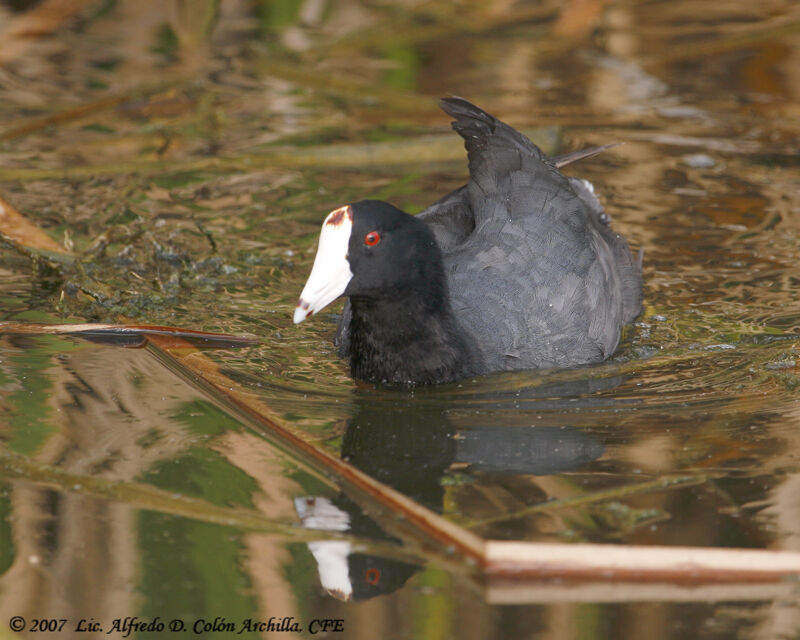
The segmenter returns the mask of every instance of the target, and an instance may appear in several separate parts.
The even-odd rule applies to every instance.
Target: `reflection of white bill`
[[[317,562],[320,581],[326,592],[337,599],[346,601],[351,599],[353,590],[349,574],[348,558],[351,551],[351,543],[344,541],[320,541],[308,543],[308,547]]]
[[[340,600],[351,600],[353,589],[349,574],[348,557],[352,549],[351,543],[344,541],[318,541],[308,543],[308,547],[317,563],[320,581],[327,593]],[[350,527],[350,515],[337,507],[325,497],[295,497],[295,508],[302,523],[305,528],[329,531],[346,532]]]

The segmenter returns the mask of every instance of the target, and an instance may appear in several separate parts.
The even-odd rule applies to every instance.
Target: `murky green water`
[[[505,539],[800,549],[799,477],[800,189],[800,12],[796,3],[778,0],[770,4],[673,2],[479,3],[239,2],[150,5],[124,1],[92,3],[51,37],[6,39],[0,71],[0,196],[79,254],[78,263],[51,269],[3,247],[0,319],[37,322],[133,320],[260,336],[261,346],[205,354],[267,404],[276,419],[302,429],[310,439],[481,536]],[[333,481],[170,371],[152,352],[48,336],[0,338],[0,435],[3,441],[0,509],[0,636],[12,616],[24,616],[28,638],[35,618],[67,619],[71,634],[82,617],[103,627],[79,637],[99,637],[125,616],[185,622],[188,634],[229,637],[223,624],[275,618],[273,630],[244,629],[253,636],[285,637],[294,621],[310,636],[313,620],[342,620],[345,638],[776,638],[797,636],[800,620],[793,583],[733,588],[525,586],[485,582],[465,567],[421,554],[410,556]],[[352,383],[331,342],[335,322],[325,314],[295,328],[290,314],[311,265],[319,225],[326,212],[354,198],[382,197],[413,213],[464,182],[465,155],[435,100],[448,93],[466,96],[531,135],[548,151],[619,141],[625,144],[571,171],[594,182],[618,230],[644,251],[646,310],[611,362],[581,370],[504,374],[408,393]],[[327,509],[327,526],[352,536],[317,547],[299,523]],[[344,603],[325,592],[344,588],[328,575],[347,553],[358,600]],[[0,2],[0,31],[21,17],[24,3]]]

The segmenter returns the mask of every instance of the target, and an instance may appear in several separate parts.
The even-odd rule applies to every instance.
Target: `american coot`
[[[616,351],[622,327],[641,312],[641,260],[633,257],[624,238],[609,228],[609,221],[588,182],[564,176],[557,167],[598,151],[592,150],[550,159],[522,134],[460,97],[441,99],[441,108],[454,119],[453,128],[464,138],[469,160],[469,182],[414,217],[385,202],[364,199],[332,211],[323,222],[316,259],[293,316],[296,324],[342,295],[349,297],[339,328],[340,352],[349,359],[353,377],[392,384],[433,384],[499,371],[572,366],[601,361]]]

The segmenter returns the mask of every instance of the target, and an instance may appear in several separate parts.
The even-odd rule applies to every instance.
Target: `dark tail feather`
[[[612,143],[600,146],[592,147],[552,157],[551,162],[559,169],[565,166],[578,161],[598,155],[604,151],[623,143]]]
[[[454,118],[453,128],[463,137],[481,137],[496,133],[499,128],[508,129],[508,135],[530,144],[528,140],[518,132],[504,125],[492,115],[463,98],[456,96],[441,98],[439,103],[442,110]],[[613,143],[600,146],[588,148],[553,157],[550,161],[558,168],[596,155],[621,143]]]
[[[479,134],[486,135],[494,132],[499,121],[491,115],[465,99],[455,96],[440,99],[439,104],[443,111],[455,119],[453,126],[459,133],[472,135]]]

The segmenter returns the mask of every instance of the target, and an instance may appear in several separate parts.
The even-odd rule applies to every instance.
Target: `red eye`
[[[365,235],[364,242],[367,246],[373,246],[377,245],[380,241],[380,234],[376,231],[370,231]]]
[[[365,581],[369,584],[376,585],[380,582],[380,578],[381,574],[379,569],[373,568],[369,568],[365,573]]]

